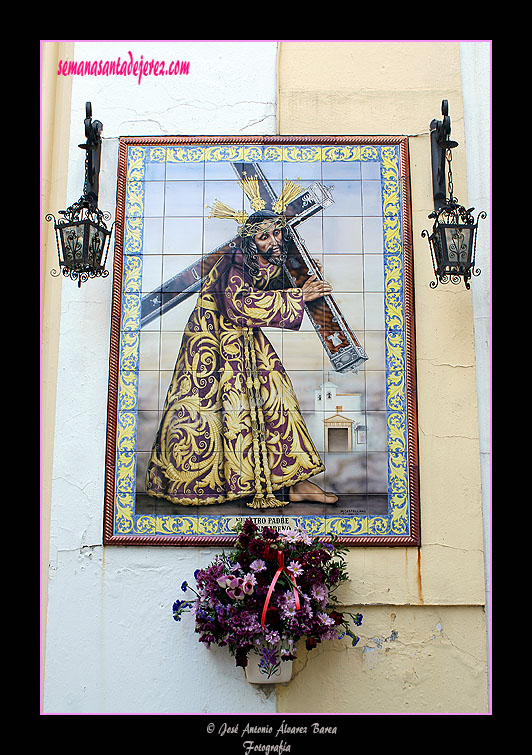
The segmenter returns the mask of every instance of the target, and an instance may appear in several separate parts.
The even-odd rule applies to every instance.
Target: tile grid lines
[[[323,247],[323,215],[320,222],[321,224],[321,229],[322,249]],[[365,268],[363,265],[362,269],[363,281],[365,274]],[[161,357],[161,348],[163,347],[159,344],[159,354]],[[163,205],[163,216],[165,216],[165,208]],[[365,297],[365,287],[363,284],[363,291]],[[364,245],[362,248],[362,253],[364,256]],[[364,319],[364,331],[366,323]],[[364,318],[366,316],[364,307]],[[161,257],[161,267],[162,265],[162,255]],[[362,228],[362,234],[364,231]],[[159,331],[162,329],[159,327]],[[165,168],[166,170],[166,165]],[[367,455],[367,450],[366,453]]]

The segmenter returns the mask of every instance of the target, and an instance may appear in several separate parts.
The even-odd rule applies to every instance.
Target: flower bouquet
[[[316,537],[312,538],[303,530],[278,531],[265,526],[260,530],[250,517],[236,526],[237,538],[233,551],[217,556],[208,568],[195,570],[196,590],[185,581],[181,586],[182,592],[193,591],[197,597],[192,600],[176,600],[173,606],[173,617],[178,622],[185,611],[194,611],[196,628],[200,641],[208,647],[212,644],[227,646],[239,666],[246,667],[251,649],[260,655],[259,668],[269,678],[279,670],[281,662],[295,659],[297,641],[305,637],[308,651],[320,642],[349,636],[355,646],[359,639],[352,631],[351,626],[360,626],[363,616],[337,611],[338,600],[333,591],[348,578],[343,550],[335,541],[325,542]]]

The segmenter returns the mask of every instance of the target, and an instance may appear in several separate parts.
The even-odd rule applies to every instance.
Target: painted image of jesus
[[[242,245],[221,256],[203,282],[199,296],[185,329],[146,471],[146,494],[185,506],[205,506],[246,500],[246,505],[256,509],[274,508],[301,501],[333,505],[338,499],[336,495],[322,490],[311,478],[324,471],[324,465],[304,421],[292,383],[279,357],[264,332],[264,328],[299,330],[307,303],[331,293],[331,285],[313,274],[297,289],[287,280],[284,270],[290,231],[284,214],[268,210],[261,210],[250,215],[239,228]]]

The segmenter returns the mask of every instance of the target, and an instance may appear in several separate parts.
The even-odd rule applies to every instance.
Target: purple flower
[[[304,574],[302,578],[305,584],[309,585],[318,584],[322,584],[324,581],[324,574],[322,570],[317,567],[305,569]]]
[[[271,648],[263,647],[260,652],[261,659],[260,664],[262,666],[272,665],[277,663],[277,652],[275,648]]]
[[[297,609],[296,604],[295,597],[292,591],[288,590],[280,594],[277,600],[279,606],[283,617],[286,618],[291,618],[295,617],[299,609]]]
[[[199,619],[207,621],[212,622],[212,616],[204,610],[200,608],[198,608],[196,612],[196,617]]]

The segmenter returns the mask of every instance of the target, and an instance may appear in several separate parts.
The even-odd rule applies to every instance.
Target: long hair
[[[254,235],[243,233],[241,237],[241,246],[245,263],[249,270],[252,276],[259,276],[259,271],[258,250],[254,239]],[[251,215],[245,222],[244,227],[249,227],[259,223],[264,220],[274,219],[280,217],[277,213],[267,210],[261,210]],[[288,226],[282,226],[282,256],[280,260],[272,260],[272,263],[282,265],[285,261],[288,250],[288,243],[290,239],[290,232]]]

